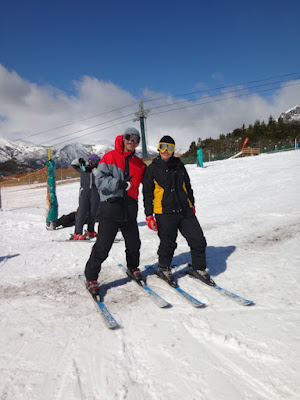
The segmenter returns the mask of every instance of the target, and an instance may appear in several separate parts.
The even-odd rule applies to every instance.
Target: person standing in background
[[[98,191],[95,185],[95,176],[94,174],[101,159],[95,154],[90,154],[87,164],[83,158],[76,159],[72,161],[71,166],[80,173],[80,182],[79,205],[78,212],[76,216],[75,227],[75,232],[72,238],[74,240],[86,240],[97,236],[97,234],[94,230],[95,221],[100,201]],[[88,215],[87,226],[87,232],[83,235],[83,226],[85,223],[87,214]]]

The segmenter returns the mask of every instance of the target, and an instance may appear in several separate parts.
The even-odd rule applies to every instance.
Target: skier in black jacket
[[[90,154],[87,164],[84,159],[80,158],[72,161],[71,166],[80,173],[80,183],[79,206],[78,212],[76,216],[75,228],[75,232],[73,236],[73,240],[83,240],[95,237],[98,235],[94,230],[95,221],[100,201],[99,194],[95,185],[95,177],[94,172],[97,169],[100,159],[96,154]],[[83,228],[87,216],[88,214],[87,231],[85,235],[82,234]]]
[[[159,258],[158,276],[165,280],[172,286],[176,286],[171,270],[171,264],[174,252],[177,246],[176,242],[178,231],[185,237],[190,248],[192,261],[189,272],[193,276],[210,285],[214,285],[213,281],[210,277],[206,270],[206,241],[201,227],[195,215],[194,197],[188,174],[184,165],[178,157],[174,157],[175,145],[175,141],[169,136],[163,136],[158,145],[159,156],[153,160],[146,170],[143,185],[144,205],[147,223],[149,228],[158,232],[160,243],[157,254]]]

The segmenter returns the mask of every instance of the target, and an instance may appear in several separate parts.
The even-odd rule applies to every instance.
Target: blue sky
[[[190,1],[166,0],[145,2],[132,0],[124,1],[83,1],[1,0],[0,5],[0,64],[11,77],[13,70],[23,80],[40,88],[47,86],[64,93],[68,98],[72,96],[79,97],[78,88],[86,77],[100,81],[102,85],[110,83],[128,94],[128,102],[138,100],[141,96],[176,95],[230,85],[243,84],[256,80],[296,73],[293,78],[300,78],[300,55],[298,43],[300,35],[300,1],[273,2],[268,0],[260,1]],[[80,112],[80,117],[96,114],[92,111]],[[268,99],[274,92],[261,93],[263,98]],[[76,121],[76,116],[70,116],[64,122]],[[52,126],[49,121],[44,127],[57,126],[55,119]],[[6,118],[6,114],[0,109],[0,114]],[[293,105],[286,103],[287,108]],[[30,132],[30,126],[25,131]]]

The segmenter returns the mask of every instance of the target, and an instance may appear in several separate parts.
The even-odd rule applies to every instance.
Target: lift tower
[[[144,119],[146,119],[148,114],[150,113],[150,110],[144,110],[143,103],[143,98],[141,98],[139,105],[139,111],[135,113],[136,117],[133,121],[138,121],[140,122],[140,126],[142,142],[142,158],[147,158],[148,156],[146,140],[145,131]]]

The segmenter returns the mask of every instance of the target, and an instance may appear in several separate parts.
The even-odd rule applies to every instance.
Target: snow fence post
[[[51,157],[50,148],[48,151],[48,161],[44,164],[47,170],[47,197],[49,210],[48,211],[48,215],[46,221],[46,222],[50,223],[57,219],[58,217],[58,203],[56,195],[56,175],[55,164]]]

